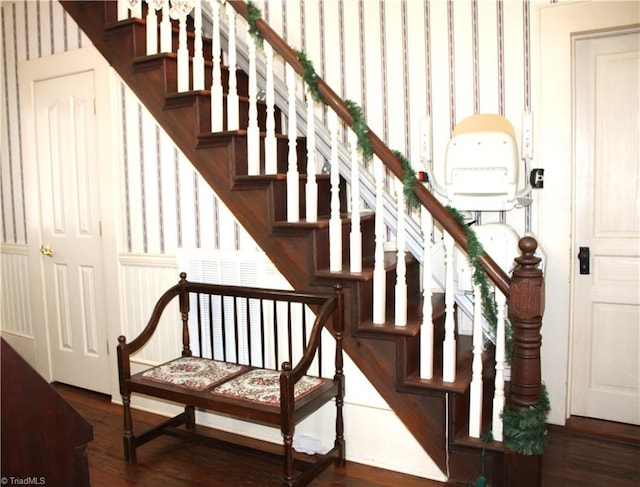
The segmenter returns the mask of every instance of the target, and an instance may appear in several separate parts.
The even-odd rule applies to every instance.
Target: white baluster
[[[383,162],[378,158],[374,156],[374,174],[376,197],[375,210],[375,249],[373,279],[373,320],[374,324],[384,324],[386,320],[386,273],[384,263],[385,255],[384,251],[385,235],[384,210],[384,188],[385,174]]]
[[[131,5],[129,1],[130,0],[118,0],[117,5],[117,20],[120,21],[128,19]]]
[[[497,318],[495,356],[496,363],[495,382],[495,388],[492,411],[493,418],[492,425],[492,435],[495,441],[503,441],[503,425],[501,417],[500,417],[505,404],[505,380],[504,376],[505,362],[505,316],[506,298],[500,291],[496,289],[495,294]]]
[[[189,56],[187,44],[186,15],[181,15],[179,18],[179,46],[177,52],[177,91],[180,92],[188,91],[189,87]]]
[[[406,260],[405,256],[406,248],[406,227],[405,220],[406,216],[404,188],[401,180],[395,178],[397,209],[397,220],[396,237],[397,253],[396,274],[395,297],[395,326],[406,326],[407,322],[407,292],[406,269]]]
[[[201,0],[195,0],[194,11],[194,43],[193,66],[193,90],[204,90],[204,60],[203,51],[202,28],[202,17]]]
[[[247,42],[249,49],[249,84],[248,88],[249,104],[247,134],[247,141],[248,175],[256,175],[260,174],[260,133],[258,124],[257,97],[257,92],[256,51],[256,44],[252,35],[248,33]]]
[[[177,92],[184,92],[189,90],[189,54],[187,42],[187,34],[186,19],[193,6],[190,2],[171,0],[171,5],[170,14],[172,18],[179,20],[179,32],[177,56]]]
[[[306,222],[317,222],[318,207],[318,190],[316,176],[317,167],[316,156],[316,145],[315,122],[314,102],[313,97],[307,93],[307,180],[305,189],[306,199]]]
[[[329,110],[328,115],[328,124],[330,132],[331,146],[330,174],[331,190],[331,210],[329,231],[330,249],[330,272],[338,272],[342,270],[342,224],[340,210],[340,190],[339,186],[340,180],[339,162],[338,155],[338,119],[336,114],[333,110]]]
[[[162,6],[162,19],[160,25],[160,52],[165,53],[172,52],[172,29],[170,15],[170,6],[168,0],[161,0]]]
[[[221,73],[221,52],[220,29],[220,5],[218,0],[210,0],[212,12],[212,25],[213,29],[212,36],[212,65],[211,108],[211,126],[212,132],[219,132],[223,130],[223,91]]]
[[[229,80],[228,79],[229,89],[227,100],[227,130],[231,131],[239,129],[239,100],[237,90],[237,77],[236,70],[237,64],[236,41],[236,15],[235,10],[228,1],[225,6],[228,21],[228,33],[229,37],[228,44]]]
[[[350,272],[354,273],[358,273],[362,272],[362,243],[361,224],[360,201],[360,181],[359,170],[360,166],[358,157],[357,138],[356,134],[350,130],[348,137],[351,150],[351,182],[350,186],[351,190],[350,207],[351,226],[350,237]]]
[[[296,150],[297,142],[297,126],[296,101],[296,73],[291,65],[286,65],[286,82],[288,94],[288,156],[287,185],[287,222],[295,222],[299,221],[299,173],[297,165],[297,154]]]
[[[129,0],[131,13],[131,18],[142,18],[142,1],[140,0]]]
[[[470,386],[469,432],[469,436],[475,438],[479,438],[481,430],[482,405],[483,389],[482,371],[483,367],[482,360],[483,337],[482,320],[482,298],[479,286],[474,285],[473,290],[474,301],[473,324],[473,342],[472,378]]]
[[[273,60],[274,56],[272,46],[265,42],[264,49],[266,60],[266,92],[265,96],[266,108],[266,124],[265,147],[265,170],[266,174],[277,174],[277,143],[275,133],[275,92],[274,83]]]
[[[433,375],[434,328],[432,314],[433,316],[432,301],[432,292],[431,288],[432,284],[431,248],[432,230],[433,222],[431,214],[423,207],[421,207],[421,225],[423,237],[423,264],[422,268],[423,278],[423,306],[422,308],[423,320],[420,331],[420,377],[426,379],[431,379]]]
[[[148,6],[148,10],[146,20],[146,55],[153,55],[158,53],[158,22],[156,9],[161,8],[162,4],[155,0],[147,0]]]
[[[445,336],[443,344],[443,381],[447,382],[451,382],[455,381],[456,375],[456,346],[455,331],[454,308],[455,299],[454,294],[454,241],[452,236],[444,231],[445,267]]]

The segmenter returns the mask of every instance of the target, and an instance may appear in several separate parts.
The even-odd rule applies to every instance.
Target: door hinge
[[[106,344],[107,355],[110,355],[110,347],[109,342],[107,339]]]

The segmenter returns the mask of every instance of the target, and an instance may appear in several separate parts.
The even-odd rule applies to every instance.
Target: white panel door
[[[575,41],[575,123],[576,133],[575,160],[576,166],[574,224],[574,255],[575,259],[573,325],[571,414],[635,424],[640,423],[640,33],[634,32],[580,39]],[[581,273],[578,258],[580,247],[589,248],[588,268]]]
[[[38,81],[34,85],[34,98],[37,154],[40,183],[42,254],[44,273],[44,288],[53,380],[104,393],[110,392],[105,319],[104,282],[102,258],[97,157],[94,71],[89,70]]]

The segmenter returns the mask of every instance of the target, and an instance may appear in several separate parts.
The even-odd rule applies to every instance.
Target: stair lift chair
[[[520,157],[512,124],[504,117],[494,114],[478,114],[465,118],[457,125],[447,146],[444,160],[433,167],[429,154],[424,159],[428,179],[435,193],[445,200],[447,204],[462,212],[490,211],[508,211],[531,203],[530,195],[531,187],[528,183],[529,162],[532,155],[531,130],[531,112],[526,112],[523,119],[522,157]],[[487,253],[491,255],[505,272],[509,273],[518,254],[519,235],[511,226],[504,223],[490,223],[474,227],[478,239]],[[457,251],[456,260],[456,299],[463,312],[459,314],[459,330],[463,333],[470,333],[473,300],[472,295],[473,286],[471,277],[473,272],[465,256]],[[488,324],[484,323],[485,336],[493,341],[493,331]],[[524,182],[522,189],[518,187],[521,178]],[[525,178],[520,174],[523,165]]]

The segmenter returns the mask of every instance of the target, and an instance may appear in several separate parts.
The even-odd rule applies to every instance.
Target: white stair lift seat
[[[475,233],[478,239],[486,253],[492,256],[498,265],[505,273],[509,275],[515,264],[514,259],[520,255],[518,246],[519,238],[517,233],[511,226],[501,223],[490,223],[473,227]],[[470,293],[473,289],[472,279],[473,271],[465,254],[458,250],[456,256],[457,293]]]
[[[444,189],[446,197],[451,205],[459,210],[480,211],[500,211],[512,209],[516,205],[520,162],[514,129],[510,122],[500,115],[490,114],[479,114],[465,118],[457,125],[447,146],[444,165]]]
[[[509,225],[501,223],[491,223],[472,227],[485,252],[492,256],[496,262],[505,273],[509,274],[514,265],[514,259],[520,254],[518,247],[519,236]],[[459,311],[456,316],[459,334],[471,335],[473,330],[473,309],[474,305],[473,286],[473,276],[474,270],[471,266],[466,254],[456,248],[455,258],[456,300]],[[484,317],[481,324],[485,338],[495,344],[495,331]]]

